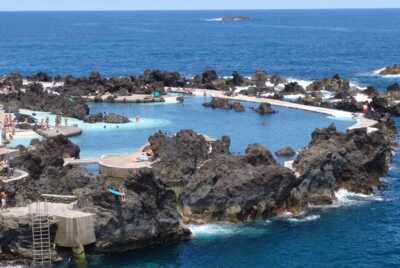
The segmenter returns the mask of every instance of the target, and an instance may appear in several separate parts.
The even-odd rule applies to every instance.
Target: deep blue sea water
[[[54,74],[87,74],[94,69],[109,75],[138,74],[149,68],[178,71],[186,75],[198,74],[207,67],[216,69],[219,73],[227,75],[236,70],[248,75],[258,69],[265,69],[272,73],[306,79],[314,79],[333,75],[337,73],[362,84],[372,84],[383,88],[394,79],[381,79],[371,76],[373,71],[388,65],[400,62],[400,52],[398,48],[400,41],[400,10],[362,10],[262,11],[133,12],[44,12],[0,13],[0,73],[18,71],[29,74],[36,71],[47,71]],[[227,15],[241,15],[250,16],[251,20],[239,23],[224,23],[206,20]]]
[[[94,69],[108,75],[137,74],[148,68],[179,71],[186,75],[193,75],[209,67],[226,76],[236,70],[248,75],[259,69],[299,79],[314,79],[338,73],[360,85],[372,85],[382,88],[393,82],[400,82],[400,78],[383,78],[373,75],[373,71],[391,64],[400,63],[400,10],[316,10],[312,11],[210,11],[188,12],[76,12],[0,13],[0,74],[16,71],[28,74],[38,71],[47,71],[54,74],[86,75]],[[89,256],[89,267],[349,267],[400,267],[400,225],[399,221],[400,157],[396,155],[393,166],[385,180],[386,188],[378,199],[343,196],[338,206],[334,208],[317,209],[299,220],[281,219],[244,225],[211,225],[192,228],[197,238],[188,242],[112,256]],[[107,153],[128,153],[143,144],[149,135],[160,129],[173,132],[183,128],[191,128],[216,138],[226,134],[232,137],[232,151],[241,153],[249,143],[260,142],[273,151],[289,144],[298,149],[307,144],[314,127],[325,127],[334,121],[342,131],[352,122],[330,119],[318,114],[278,108],[279,113],[266,117],[261,117],[249,110],[241,115],[232,111],[209,110],[202,107],[203,98],[187,98],[184,105],[92,104],[92,112],[113,111],[132,117],[139,115],[143,118],[139,125],[128,128],[87,129],[83,135],[72,139],[82,147],[82,156],[88,158]],[[223,23],[207,20],[225,15],[248,15],[252,20],[239,23]]]

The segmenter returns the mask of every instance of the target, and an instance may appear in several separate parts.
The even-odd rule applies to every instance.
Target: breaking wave
[[[223,21],[223,18],[221,17],[218,17],[214,18],[207,19],[204,21],[211,22],[218,22]]]

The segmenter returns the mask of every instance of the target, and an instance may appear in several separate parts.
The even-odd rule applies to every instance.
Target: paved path
[[[29,175],[29,174],[23,170],[15,169],[14,172],[14,176],[9,179],[3,179],[1,180],[2,182],[7,184],[8,183],[19,181],[24,179],[30,176]],[[15,176],[16,175],[18,176]]]

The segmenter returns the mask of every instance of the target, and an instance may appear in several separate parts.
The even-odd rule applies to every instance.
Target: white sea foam
[[[314,82],[310,80],[305,80],[292,78],[288,78],[288,82],[296,82],[304,88],[306,88]]]
[[[287,220],[290,222],[295,222],[295,223],[299,222],[303,222],[314,221],[320,219],[320,215],[316,214],[314,215],[310,215],[303,217],[296,217],[288,218]]]
[[[204,21],[211,22],[219,22],[223,21],[223,18],[221,17],[218,17],[214,18],[207,19]]]
[[[296,101],[301,98],[303,98],[306,96],[303,94],[294,94],[290,95],[285,95],[282,97],[286,100],[292,101]]]
[[[335,192],[335,195],[336,199],[333,205],[338,207],[340,206],[344,206],[359,205],[367,202],[376,201],[383,201],[382,197],[378,195],[369,195],[358,193],[351,192],[345,189],[339,189],[339,190]]]
[[[233,234],[234,232],[234,227],[232,226],[227,225],[223,224],[205,224],[203,225],[190,225],[188,226],[194,236],[196,237],[203,236],[201,237],[208,236],[228,236]]]
[[[354,97],[357,102],[370,102],[373,100],[370,97],[365,94],[359,93]]]
[[[272,222],[269,220],[262,222],[257,222],[253,224],[248,225],[238,224],[214,224],[192,225],[187,226],[191,231],[194,237],[227,237],[235,235],[245,234],[247,236],[252,235],[257,236],[262,234],[268,231],[268,229],[264,227]]]

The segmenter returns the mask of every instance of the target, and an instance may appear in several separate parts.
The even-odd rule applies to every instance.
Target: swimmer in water
[[[104,128],[105,130],[106,126],[105,124],[103,128]]]

